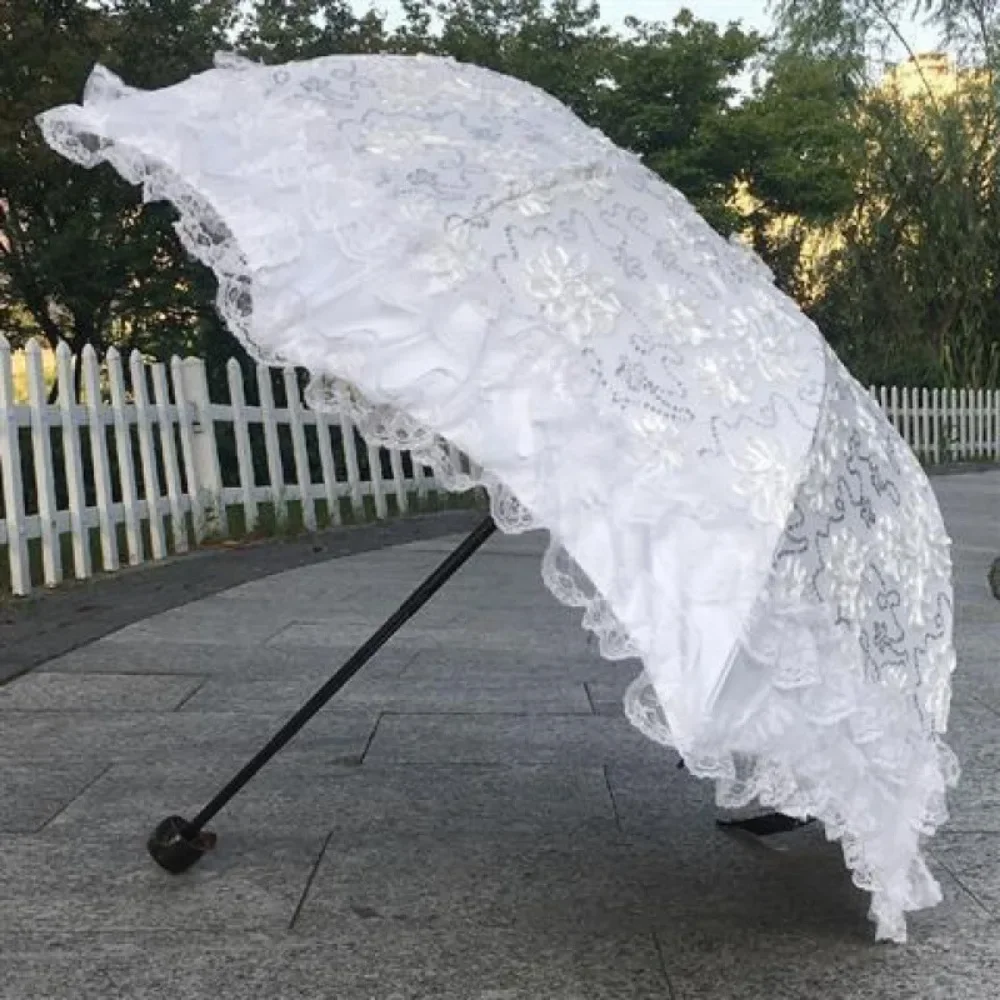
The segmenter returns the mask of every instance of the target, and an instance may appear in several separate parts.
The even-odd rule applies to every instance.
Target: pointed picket
[[[245,532],[252,533],[257,529],[259,521],[259,509],[255,494],[256,486],[248,419],[247,418],[243,370],[238,360],[232,357],[227,364],[227,376],[235,440],[240,491],[244,513]]]
[[[63,579],[60,537],[57,518],[57,502],[45,379],[41,348],[37,340],[31,339],[25,349],[34,469],[41,537],[44,582],[49,587],[58,585]]]
[[[356,518],[361,518],[364,514],[364,507],[362,483],[353,421],[346,411],[342,409],[339,416],[339,421],[351,502],[351,508]]]
[[[311,475],[308,457],[300,392],[296,373],[293,368],[286,368],[283,373],[283,378],[293,451],[293,456],[297,485],[301,503],[303,523],[307,530],[315,531],[317,527],[316,509],[311,487]]]
[[[0,477],[3,487],[4,510],[11,589],[15,596],[27,596],[31,590],[31,581],[27,542],[25,509],[18,421],[15,405],[12,356],[8,341],[0,334]]]
[[[56,350],[56,368],[58,388],[58,402],[61,419],[63,462],[67,489],[75,578],[88,579],[92,574],[92,564],[89,541],[89,530],[85,522],[86,499],[83,477],[83,468],[78,416],[79,412],[75,386],[74,360],[68,344],[61,340]]]
[[[176,408],[187,499],[190,511],[196,545],[204,538],[207,528],[207,518],[201,490],[201,485],[197,462],[193,410],[193,403],[188,397],[184,361],[176,355],[171,358],[170,365],[171,385]]]
[[[257,365],[257,378],[269,479],[269,491],[274,510],[275,523],[283,523],[287,517],[287,498],[284,486],[284,480],[275,404],[270,372],[266,366]]]
[[[175,552],[182,553],[189,549],[186,513],[183,501],[180,470],[174,433],[174,424],[164,363],[156,362],[151,367],[156,411],[171,520],[171,531]]]
[[[161,493],[153,435],[153,425],[146,378],[146,371],[142,355],[136,349],[130,356],[131,384],[136,416],[136,424],[143,478],[147,517],[153,558],[157,560],[166,558],[167,552],[163,515],[160,506]]]
[[[129,561],[130,565],[138,565],[144,561],[144,549],[139,516],[138,496],[131,438],[131,425],[128,419],[125,384],[121,357],[116,348],[112,347],[107,351],[106,359],[114,423],[119,485],[122,501]]]
[[[332,446],[332,430],[328,414],[322,411],[315,411],[315,421],[325,498],[327,506],[327,516],[330,523],[338,526],[342,524],[339,489]]]
[[[88,343],[81,354],[82,382],[85,396],[93,471],[98,523],[100,536],[102,569],[106,572],[113,572],[119,568],[119,552],[117,532],[117,522],[114,516],[114,503],[106,427],[105,413],[100,386],[100,366],[94,347]]]

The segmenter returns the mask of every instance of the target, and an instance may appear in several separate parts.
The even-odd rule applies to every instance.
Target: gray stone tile
[[[488,619],[463,618],[462,624],[437,625],[416,620],[398,632],[393,641],[415,652],[438,649],[506,653],[526,653],[534,657],[585,655],[587,650],[586,636],[580,629],[567,634],[559,630],[492,629]],[[335,643],[362,643],[371,635],[372,627],[370,623],[359,624],[303,621],[290,624],[269,641],[270,648],[323,648]]]
[[[311,647],[295,649],[263,648],[221,648],[216,644],[155,642],[145,640],[108,642],[101,640],[45,663],[46,672],[74,673],[189,674],[201,677],[222,677],[235,680],[299,679],[304,683],[321,682],[342,664],[357,648],[357,643],[335,642],[324,648]],[[414,655],[413,651],[390,642],[365,668],[365,676],[394,677],[399,675]]]
[[[210,598],[184,605],[134,623],[106,637],[103,641],[109,643],[117,641],[132,642],[139,640],[164,640],[177,645],[192,643],[221,645],[229,647],[254,646],[261,645],[296,617],[295,606],[284,601],[274,601],[273,597],[269,608],[255,607],[249,615],[239,602],[226,601]]]
[[[268,644],[268,649],[287,650],[312,650],[325,649],[335,646],[357,648],[369,639],[379,622],[360,618],[353,622],[346,619],[340,622],[324,621],[296,621],[288,625],[272,637]],[[456,642],[474,642],[474,636],[470,631],[459,629],[455,630],[429,623],[411,624],[396,633],[392,640],[393,645],[412,654],[422,650],[438,648],[441,643]]]
[[[547,531],[534,531],[515,535],[506,535],[499,532],[486,542],[476,555],[484,559],[489,556],[534,557],[541,559],[549,543],[549,535]],[[453,551],[461,542],[464,536],[452,535],[410,543],[396,547],[396,551],[430,552],[443,554]]]
[[[866,916],[870,898],[852,885],[840,852],[820,835],[805,838],[790,853],[752,852],[708,825],[698,838],[672,836],[659,842],[575,836],[489,837],[461,842],[411,836],[401,843],[376,836],[354,847],[326,853],[299,916],[302,931],[316,933],[326,926],[367,922],[456,927],[518,927],[541,934],[573,936],[578,931],[639,934],[678,923],[686,927],[730,925],[734,930],[750,925],[776,934],[807,931],[815,940],[850,941],[872,936]],[[940,869],[938,873],[947,884],[948,900],[929,920],[939,928],[951,921],[981,927],[988,915]]]
[[[1000,917],[1000,828],[993,832],[959,833],[947,833],[937,836],[932,843],[931,850],[936,859],[949,870],[959,883],[995,917]]]
[[[0,983],[0,1000],[69,997],[77,1000],[197,1000],[313,1000],[330,997],[339,1000],[605,1000],[662,1000],[670,994],[652,937],[582,937],[568,942],[495,929],[485,933],[459,933],[402,925],[387,934],[380,928],[348,933],[337,927],[326,928],[320,941],[245,934],[242,939],[223,942],[202,936],[169,946],[161,934],[154,938],[138,935],[113,943],[102,940],[99,945],[53,948],[51,944],[4,957],[4,976]]]
[[[142,711],[172,711],[203,683],[200,677],[177,675],[92,674],[80,675],[40,672],[32,672],[0,688],[0,713],[8,711],[73,711],[77,712]]]
[[[547,835],[490,837],[458,841],[412,837],[397,842],[375,835],[370,841],[325,857],[310,888],[296,925],[306,934],[321,933],[323,927],[356,925],[452,927],[457,934],[472,928],[519,928],[524,934],[552,939],[569,938],[585,933],[641,935],[657,926],[665,911],[678,902],[677,859],[668,852],[605,838],[573,836],[551,830]]]
[[[593,711],[598,715],[619,716],[624,716],[624,708],[623,701],[625,692],[632,678],[624,675],[615,681],[586,681],[586,688]]]
[[[0,761],[0,789],[2,793],[2,808],[0,812],[0,833],[10,834],[35,832],[81,794],[107,769],[107,765],[100,761],[68,763],[59,765],[48,762],[21,763],[15,760]]]
[[[979,662],[991,662],[1000,664],[1000,625],[978,622],[974,628],[961,628],[956,630],[954,639],[959,661],[959,670],[967,660]]]
[[[256,714],[227,712],[113,713],[96,716],[83,713],[48,712],[44,713],[8,713],[0,730],[0,761],[48,761],[62,764],[81,760],[148,764],[168,762],[188,766],[203,766],[207,760],[240,761],[255,752],[286,720],[287,714]],[[358,710],[319,714],[285,752],[296,759],[332,763],[358,763],[369,742],[378,714]]]
[[[281,755],[260,772],[211,824],[221,838],[216,854],[238,855],[256,830],[265,835],[333,832],[332,858],[345,846],[373,838],[432,837],[449,844],[457,838],[520,835],[565,837],[588,832],[612,837],[618,828],[602,768],[436,766],[426,767],[321,767]],[[165,816],[178,813],[191,817],[233,775],[235,767],[211,760],[202,768],[116,766],[97,780],[45,827],[42,835],[61,841],[88,831],[90,836],[141,845],[151,829]]]
[[[607,767],[607,778],[621,828],[625,835],[676,846],[678,836],[684,840],[692,836],[696,845],[715,834],[714,820],[719,814],[714,805],[714,783],[693,778],[690,773],[677,767],[679,758],[675,751],[662,748],[663,762],[661,766],[630,767],[612,764]]]
[[[408,678],[370,679],[361,674],[336,695],[331,707],[337,709],[360,707],[381,711],[407,712],[460,713],[591,714],[591,708],[584,685],[573,682],[468,678],[450,681],[417,683]],[[294,711],[317,689],[313,682],[304,683],[300,680],[241,682],[209,680],[184,706],[184,710],[207,711]]]
[[[363,587],[348,595],[333,597],[324,591],[303,593],[286,596],[282,602],[289,610],[283,624],[289,624],[293,621],[328,623],[334,626],[345,624],[363,627],[370,633],[389,617],[410,594],[410,588]],[[212,599],[213,604],[202,602],[214,614],[220,607],[230,616],[249,619],[273,617],[274,593],[269,597],[263,596],[248,598],[225,593]],[[443,599],[432,600],[419,611],[411,623],[424,627],[448,625],[461,614],[451,601]]]
[[[664,759],[663,749],[643,737],[624,719],[595,716],[455,715],[401,715],[387,714],[381,720],[366,759],[374,763],[518,763],[597,765],[616,761],[649,762]]]
[[[957,605],[955,613],[955,629],[962,630],[981,625],[1000,625],[1000,603],[987,594],[980,602],[964,602]]]
[[[753,922],[736,927],[721,921],[693,927],[671,926],[658,934],[676,1000],[801,1000],[812,997],[829,997],[838,1000],[871,1000],[882,997],[905,1000],[994,1000],[1000,980],[1000,945],[995,925],[956,924],[953,933],[926,934],[921,913],[911,918],[910,945],[874,945],[860,937],[853,943],[830,937],[820,939],[806,930],[785,927],[781,932],[756,929]]]
[[[192,933],[225,926],[232,935],[244,929],[288,928],[324,844],[325,835],[318,833],[279,834],[261,827],[250,831],[234,830],[227,839],[227,849],[214,852],[179,878],[160,870],[145,853],[143,839],[125,841],[106,835],[64,839],[23,837],[0,844],[0,862],[5,874],[0,883],[0,905],[5,935],[74,934],[152,931],[157,929],[184,928]]]
[[[601,658],[594,646],[585,647],[580,651],[564,650],[542,655],[525,648],[503,651],[475,649],[460,649],[444,646],[438,649],[420,650],[414,654],[401,675],[407,683],[417,684],[455,682],[466,680],[502,680],[514,685],[533,680],[580,682],[630,682],[639,671],[638,663],[613,663]]]

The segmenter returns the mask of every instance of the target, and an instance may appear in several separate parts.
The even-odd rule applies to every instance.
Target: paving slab
[[[571,681],[535,679],[512,685],[509,679],[498,677],[487,679],[475,677],[415,684],[412,679],[371,677],[362,673],[348,684],[336,698],[333,708],[365,707],[382,712],[483,714],[498,713],[537,714],[594,714],[585,685]],[[187,711],[295,711],[317,688],[312,680],[304,682],[298,679],[244,682],[218,678],[206,681],[182,707]]]
[[[539,940],[517,930],[456,933],[401,925],[387,935],[382,927],[348,932],[334,926],[327,929],[322,939],[296,940],[296,936],[234,934],[220,941],[192,935],[180,942],[135,935],[117,943],[103,941],[80,953],[72,946],[55,949],[51,943],[4,957],[4,976],[0,981],[1,1000],[24,1000],[23,983],[32,983],[38,998],[64,997],[83,1000],[225,1000],[462,1000],[662,1000],[670,995],[658,948],[652,936],[582,936],[572,942]]]
[[[323,998],[342,1000],[800,1000],[813,997],[995,1000],[1000,993],[1000,605],[988,597],[984,574],[1000,548],[1000,473],[934,479],[955,543],[958,668],[950,736],[965,771],[945,830],[930,842],[931,864],[945,891],[942,906],[913,916],[908,946],[874,945],[865,895],[853,887],[838,848],[814,828],[783,838],[778,850],[755,849],[716,829],[713,788],[677,768],[677,755],[642,738],[622,717],[621,698],[638,664],[604,662],[580,625],[580,611],[560,608],[539,579],[544,533],[494,538],[426,609],[214,821],[219,847],[182,878],[166,876],[145,857],[144,838],[163,815],[194,813],[462,538],[463,522],[394,535],[391,549],[323,540],[324,551],[288,550],[286,563],[253,555],[265,577],[223,560],[212,585],[183,585],[173,562],[167,598],[120,588],[131,619],[102,596],[89,643],[78,642],[93,595],[66,607],[74,642],[60,645],[57,601],[41,643],[14,657],[22,664],[53,648],[42,668],[0,691],[0,1000]],[[213,561],[190,561],[192,575],[212,576]]]
[[[241,855],[239,845],[230,846],[233,837],[252,838],[253,834],[333,833],[335,850],[378,836],[440,838],[444,844],[452,839],[496,835],[566,836],[589,832],[616,837],[618,828],[605,774],[601,767],[473,766],[352,767],[341,765],[320,766],[316,761],[281,755],[259,773],[255,781],[212,822],[221,840],[219,851],[201,863],[211,868],[218,858]],[[129,856],[144,856],[142,846],[149,831],[167,814],[193,815],[243,761],[214,759],[199,767],[117,765],[102,772],[38,831],[38,836],[64,841],[83,836],[120,840]]]
[[[4,807],[0,811],[0,834],[34,833],[55,817],[106,771],[110,765],[99,758],[91,758],[86,760],[59,764],[41,759],[26,761],[8,760],[0,761],[0,790]]]
[[[489,681],[507,680],[513,688],[530,681],[623,682],[626,686],[639,672],[639,664],[634,661],[612,663],[600,658],[595,645],[586,645],[578,652],[560,648],[539,652],[529,647],[519,647],[507,651],[467,649],[440,646],[434,649],[415,651],[399,677],[405,685],[419,685],[431,683],[461,683],[462,679]]]
[[[195,768],[212,759],[240,759],[250,756],[286,721],[287,713],[201,712],[142,713],[10,712],[0,714],[0,762],[40,760],[64,763],[94,759],[103,762],[149,764],[170,762]],[[303,762],[311,758],[323,764],[359,763],[369,744],[377,722],[377,713],[358,710],[319,715],[286,752]]]
[[[752,924],[739,928],[728,925],[702,926],[689,930],[678,924],[658,934],[672,987],[672,1000],[762,1000],[802,1000],[809,997],[827,997],[839,1000],[873,1000],[884,997],[900,1000],[990,1000],[996,996],[1000,977],[1000,940],[995,926],[963,927],[934,941],[925,931],[923,943],[902,947],[873,946],[859,939],[849,943],[838,937],[817,938],[810,927],[799,931],[786,928],[781,934],[755,930]],[[919,927],[919,915],[912,922]]]
[[[305,827],[289,833],[261,827],[229,833],[226,849],[178,878],[152,865],[141,848],[142,840],[124,841],[107,834],[65,838],[25,837],[0,842],[0,865],[5,873],[0,885],[0,935],[76,934],[151,931],[182,927],[193,935],[222,926],[235,936],[244,930],[285,929],[290,925],[329,835]]]
[[[57,711],[68,712],[157,711],[169,712],[183,704],[202,685],[202,678],[186,675],[140,675],[111,673],[75,675],[37,671],[22,677],[0,688],[0,719],[4,711]]]
[[[680,843],[562,835],[485,837],[449,845],[433,838],[411,837],[400,843],[380,836],[345,850],[330,850],[323,857],[300,910],[297,925],[305,933],[320,933],[324,926],[379,923],[388,928],[397,923],[454,928],[519,928],[550,940],[586,932],[640,934],[673,926],[713,928],[722,938],[751,924],[776,936],[808,930],[818,939],[861,941],[872,932],[867,920],[868,899],[851,884],[839,851],[820,837],[805,835],[787,855],[767,861],[713,828],[710,814],[690,819],[700,834]],[[935,873],[945,885],[946,901],[932,919],[939,933],[951,934],[964,927],[980,928],[989,923],[989,913],[939,864]]]
[[[229,648],[211,643],[111,639],[103,639],[47,662],[43,671],[79,674],[150,674],[191,675],[199,677],[224,677],[234,681],[300,679],[308,683],[326,678],[356,650],[356,645],[336,643],[323,647],[280,649],[273,647]],[[365,669],[364,677],[398,677],[417,652],[398,642],[390,642]]]
[[[663,748],[642,737],[625,719],[599,716],[544,716],[509,714],[479,715],[424,715],[387,713],[381,719],[366,757],[373,763],[422,764],[448,762],[490,764],[497,763],[602,765],[623,760],[642,763],[668,761]]]

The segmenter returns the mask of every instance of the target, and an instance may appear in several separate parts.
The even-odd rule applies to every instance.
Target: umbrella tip
[[[147,851],[160,867],[173,874],[179,874],[187,870],[197,863],[207,851],[214,847],[217,839],[215,834],[207,831],[191,832],[189,822],[180,816],[170,816],[160,822],[147,841]]]

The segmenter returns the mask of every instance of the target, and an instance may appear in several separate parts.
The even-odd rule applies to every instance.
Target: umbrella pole
[[[409,619],[414,616],[486,541],[497,530],[493,517],[486,517],[448,557],[427,577],[380,627],[347,661],[274,735],[269,741],[215,796],[190,822],[179,816],[170,816],[159,823],[147,842],[147,849],[154,860],[167,871],[177,874],[193,866],[216,843],[216,837],[204,828],[253,777],[273,757],[316,715]]]

